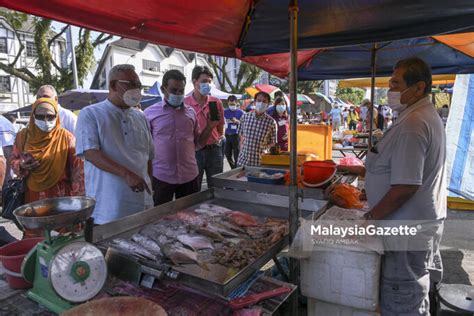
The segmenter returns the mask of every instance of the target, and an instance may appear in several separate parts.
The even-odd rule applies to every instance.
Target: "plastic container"
[[[284,175],[286,171],[282,170],[281,171],[275,170],[263,169],[258,172],[261,172],[272,175],[275,174],[280,173],[283,175],[279,178],[273,179],[268,179],[256,177],[247,174],[247,178],[249,182],[261,183],[262,184],[281,185],[285,183]]]
[[[322,185],[332,179],[335,174],[337,170],[337,165],[333,163],[321,161],[307,161],[303,164],[302,169],[303,177],[303,181],[305,185],[313,186],[317,186]]]
[[[317,155],[319,160],[327,160],[332,159],[332,147],[333,143],[332,136],[332,130],[331,126],[320,124],[298,124],[297,127],[297,153],[312,153]],[[289,132],[289,147],[290,149],[290,144],[291,136]]]
[[[474,210],[474,201],[466,199],[453,197],[448,197],[447,200],[447,204],[448,208],[459,210]]]
[[[340,305],[333,304],[318,300],[309,298],[307,306],[307,315],[310,316],[371,316],[380,316],[381,314],[377,312],[362,310]]]
[[[0,248],[0,259],[4,268],[6,269],[5,275],[8,283],[11,288],[18,289],[23,288],[27,288],[31,287],[31,283],[27,282],[21,275],[21,266],[24,258],[28,253],[32,249],[41,241],[45,238],[29,238],[23,240],[17,241],[6,245]]]

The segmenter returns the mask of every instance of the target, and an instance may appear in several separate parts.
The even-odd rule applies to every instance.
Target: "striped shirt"
[[[239,133],[243,138],[243,143],[239,155],[237,164],[240,166],[256,166],[260,165],[261,157],[267,147],[276,143],[277,135],[277,126],[275,120],[265,113],[257,116],[255,112],[244,113],[240,121]]]

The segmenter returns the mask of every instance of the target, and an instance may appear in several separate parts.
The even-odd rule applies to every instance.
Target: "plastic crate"
[[[332,130],[331,126],[324,125],[320,124],[299,124],[297,127],[297,153],[313,153],[317,155],[319,160],[325,160],[332,159]],[[289,134],[289,140],[291,137]]]
[[[262,155],[261,162],[262,165],[273,166],[289,166],[290,164],[290,155],[288,154],[281,154],[279,155]],[[305,161],[310,160],[312,160],[310,155],[298,155],[297,158],[297,165],[302,165]]]

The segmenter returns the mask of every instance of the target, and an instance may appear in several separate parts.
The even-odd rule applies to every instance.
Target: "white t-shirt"
[[[77,116],[71,111],[62,107],[58,104],[59,110],[60,121],[61,127],[65,128],[66,129],[73,134],[74,134],[77,120]]]
[[[396,220],[413,220],[432,221],[445,218],[447,210],[446,199],[446,173],[445,169],[446,153],[446,138],[443,125],[429,97],[425,97],[402,112],[391,128],[386,131],[383,138],[374,148],[377,153],[369,151],[366,160],[366,175],[365,182],[369,206],[374,207],[385,195],[392,185],[420,185],[418,191],[400,208],[392,213],[387,219]]]
[[[361,106],[360,109],[360,117],[364,120],[368,119],[367,118],[368,112],[368,107],[366,106]]]
[[[92,149],[98,149],[115,161],[145,179],[151,190],[151,181],[148,174],[148,161],[154,158],[154,147],[150,131],[147,122],[143,113],[134,109],[121,110],[107,99],[99,103],[85,107],[80,113],[75,134],[76,138],[76,154],[81,157],[85,151]],[[146,208],[153,206],[152,197],[146,192],[134,192],[127,184],[124,178],[115,175],[98,168],[89,161],[85,161],[85,183],[86,195],[96,199],[96,204],[93,215],[96,224],[103,224],[142,211]]]
[[[12,123],[6,118],[2,115],[0,115],[0,144],[1,142],[0,151],[1,149],[0,154],[2,156],[4,155],[3,151],[3,147],[9,146],[13,146],[16,136],[15,128],[14,127]]]

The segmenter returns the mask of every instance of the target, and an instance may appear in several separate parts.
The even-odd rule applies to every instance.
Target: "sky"
[[[96,64],[98,64],[107,45],[107,43],[103,43],[105,44],[100,45],[95,49],[94,53]],[[94,66],[89,74],[84,81],[82,88],[89,89],[93,79],[94,74],[95,66]],[[77,45],[79,38],[79,27],[73,26],[72,30],[72,34],[74,46]],[[55,32],[60,32],[66,24],[59,22],[53,21],[52,27]],[[97,32],[93,32],[91,37],[94,39],[101,33]],[[115,37],[108,42],[114,41],[119,38]],[[64,34],[64,38],[66,39],[66,34]]]

